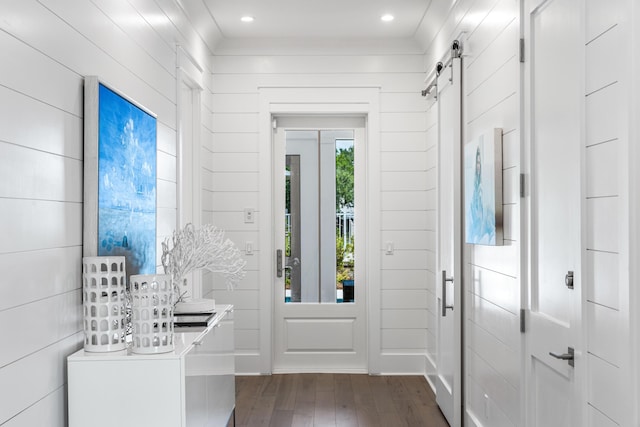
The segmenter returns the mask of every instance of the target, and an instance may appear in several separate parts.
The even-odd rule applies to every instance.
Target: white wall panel
[[[429,232],[425,230],[415,231],[405,231],[401,230],[387,231],[382,231],[382,238],[381,240],[383,248],[386,248],[385,242],[393,242],[393,246],[395,250],[422,250],[427,249],[427,238]]]
[[[258,133],[258,113],[213,113],[213,131],[217,133]]]
[[[82,202],[82,188],[83,164],[81,160],[73,159],[36,150],[24,148],[19,146],[0,142],[0,158],[13,159],[0,169],[0,197],[15,198],[25,198],[58,201]]]
[[[520,226],[520,213],[518,204],[512,204],[508,205],[503,205],[503,236],[505,240],[510,240],[509,244],[514,244],[515,241],[519,240]]]
[[[427,210],[429,206],[429,196],[427,191],[384,191],[381,194],[381,209],[385,211],[391,211],[395,210],[410,211],[416,210],[421,211]]]
[[[130,2],[115,2],[108,0],[95,0],[94,2],[99,9],[118,27],[162,67],[164,68],[169,75],[175,77],[176,71],[174,66],[176,59],[176,53],[173,44],[168,44],[163,41],[158,39],[153,28],[149,22],[144,16],[140,15]]]
[[[0,97],[3,101],[0,105],[0,140],[14,144],[79,160],[83,159],[82,143],[81,145],[83,128],[82,119],[75,115],[59,109],[4,87],[0,87]],[[39,119],[34,121],[34,116]]]
[[[280,87],[284,86],[295,87],[307,87],[311,86],[322,87],[341,87],[356,86],[381,87],[383,92],[406,92],[413,91],[424,86],[424,72],[409,72],[387,73],[383,72],[369,73],[349,73],[345,74],[337,73],[318,74],[313,70],[306,74],[294,74],[287,72],[280,74],[247,74],[246,70],[239,74],[215,74],[212,90],[214,94],[255,93],[258,87]],[[224,61],[225,57],[215,56],[215,62]]]
[[[381,217],[381,230],[427,230],[428,217],[424,211],[383,211]]]
[[[511,386],[517,390],[520,386],[520,361],[519,352],[514,350],[504,342],[500,341],[496,336],[483,329],[472,321],[466,321],[466,327],[467,345],[472,348],[474,353],[486,363],[494,371]]]
[[[479,111],[483,110],[482,114],[473,118],[467,116],[466,142],[491,129],[498,127],[502,128],[504,133],[512,130],[518,128],[519,118],[519,109],[518,98],[515,93],[494,105],[488,105],[480,100],[476,100],[482,104],[477,107]]]
[[[619,368],[593,355],[589,354],[587,357],[588,368],[587,389],[587,394],[588,402],[610,418],[619,423],[622,412],[622,405],[623,401],[615,391],[620,383],[620,377],[621,373]]]
[[[619,262],[619,255],[615,253],[587,250],[586,252],[587,300],[615,309],[619,309],[619,270],[618,266]]]
[[[586,0],[586,40],[592,40],[620,22],[624,17],[623,9],[624,0],[610,0],[605,3],[598,0]]]
[[[618,170],[619,172],[619,142],[616,140],[611,141],[591,146],[586,149],[586,166],[589,173],[586,178],[586,196],[591,197],[614,196],[618,195],[619,187]]]
[[[213,95],[213,103],[212,108],[214,113],[256,113],[259,111],[258,98],[258,93],[221,93]]]
[[[381,323],[383,329],[398,329],[407,328],[408,325],[418,329],[425,329],[428,327],[427,322],[427,312],[424,310],[418,309],[416,310],[383,310],[381,313],[382,316]]]
[[[509,276],[487,269],[472,267],[472,279],[468,290],[474,295],[476,295],[515,315],[519,313],[520,304],[519,289],[520,284],[516,277]]]
[[[4,346],[0,358],[0,366],[4,366],[16,360],[38,351],[43,347],[53,344],[74,334],[82,329],[81,291],[78,289],[10,309],[0,312],[0,319],[4,324],[20,325],[20,328],[5,328],[0,331],[0,336],[3,342],[11,342],[12,346]]]
[[[240,310],[234,309],[234,328],[238,330],[246,329],[251,330],[259,330],[259,310]]]
[[[427,291],[423,290],[383,290],[381,293],[381,305],[383,310],[392,309],[415,309],[426,308]]]
[[[255,350],[259,348],[259,330],[245,330],[237,329],[234,331],[234,335],[235,345],[236,351],[240,352],[248,350]]]
[[[476,120],[490,108],[502,102],[516,93],[518,87],[519,65],[518,58],[514,56],[506,63],[494,72],[491,77],[484,81],[476,88],[470,89],[466,94],[465,100],[467,104],[466,110],[470,121]],[[493,127],[501,127],[497,125]]]
[[[241,211],[245,208],[252,208],[256,209],[258,206],[258,199],[259,197],[258,192],[233,192],[213,192],[212,197],[213,208],[217,211]]]
[[[488,397],[500,410],[504,412],[513,425],[518,425],[520,417],[519,411],[520,405],[519,406],[520,395],[519,390],[511,385],[483,359],[473,350],[469,349],[468,353],[467,371],[471,381],[475,381]]]
[[[213,170],[217,172],[255,172],[259,170],[258,163],[259,162],[257,153],[214,153],[212,158],[213,162]]]
[[[381,171],[423,171],[427,169],[427,152],[383,152],[381,155]]]
[[[5,427],[27,427],[47,425],[56,425],[63,426],[67,424],[66,417],[66,394],[64,385],[60,387],[32,405],[26,408],[15,416],[2,425]]]
[[[3,282],[10,286],[0,286],[0,312],[7,309],[27,304],[40,299],[46,300],[57,295],[67,293],[80,288],[82,285],[79,273],[81,269],[82,249],[81,245],[68,247],[24,252],[8,253],[0,255],[0,269],[3,273]]]
[[[618,197],[604,197],[602,198],[595,198],[587,199],[587,216],[588,220],[587,229],[587,248],[611,252],[618,252],[619,223],[616,219],[618,210]]]
[[[391,55],[387,56],[381,55],[323,56],[216,56],[215,69],[216,74],[274,74],[297,73],[328,73],[335,74],[358,73],[423,72],[422,57],[418,55]]]
[[[519,25],[518,20],[514,17],[511,21],[482,52],[476,52],[478,42],[483,42],[479,33],[475,34],[469,38],[468,43],[466,47],[471,51],[471,55],[464,64],[464,72],[469,90],[473,90],[478,87],[494,73],[496,68],[501,67],[517,56],[518,50],[518,39]],[[496,30],[501,30],[497,26]]]
[[[502,343],[509,349],[518,349],[520,343],[519,316],[475,294],[469,294],[466,302],[469,306],[467,313],[467,318],[473,322],[475,326],[481,328],[492,335]]]
[[[586,304],[586,319],[589,325],[587,346],[590,353],[618,367],[621,366],[624,351],[622,332],[619,327],[620,321],[620,311],[590,302]]]
[[[385,132],[381,134],[381,151],[386,152],[402,152],[406,151],[411,152],[425,151],[427,147],[426,142],[427,140],[423,134],[418,132]]]
[[[504,169],[513,168],[517,168],[520,163],[520,135],[517,131],[513,130],[503,130],[503,145],[502,160]]]
[[[382,347],[386,350],[401,350],[414,349],[423,352],[426,347],[427,341],[426,329],[382,329],[381,334]]]
[[[426,102],[424,97],[422,97],[419,91],[415,90],[407,93],[389,92],[383,92],[380,96],[381,112],[385,113],[390,112],[398,112],[402,113],[419,111],[420,112],[426,112]]]
[[[233,212],[225,211],[221,212],[217,211],[213,211],[213,224],[221,229],[229,231],[257,231],[260,220],[259,212],[254,212],[254,222],[249,223],[245,223],[244,218],[244,211]]]
[[[620,425],[591,405],[588,405],[587,410],[587,423],[588,427],[617,427]]]
[[[621,119],[618,104],[621,87],[621,83],[615,83],[590,94],[585,98],[586,130],[585,128],[586,145],[590,146],[607,141],[613,140],[619,138]]]
[[[81,80],[79,76],[51,59],[28,47],[10,35],[4,32],[0,32],[0,49],[6,57],[11,57],[12,61],[1,61],[0,66],[0,84],[77,116],[81,116],[82,102]],[[53,81],[57,83],[54,85],[49,83]],[[29,67],[24,67],[24,64],[29,64]]]
[[[66,357],[82,347],[83,338],[81,333],[75,333],[64,337],[39,351],[30,354],[0,369],[0,382],[3,386],[2,396],[3,403],[0,407],[0,424],[9,425],[13,422],[18,426],[51,425],[59,419],[59,412],[66,413],[64,406],[56,409],[46,406],[42,408],[31,406],[52,393],[56,393],[66,382],[65,373]],[[50,411],[54,418],[46,420],[45,424],[25,424],[29,420],[42,418],[43,414],[38,412],[41,408]],[[19,417],[4,424],[11,418],[18,413]],[[34,378],[25,385],[25,378]],[[5,387],[10,384],[10,388]],[[63,426],[67,424],[57,424]],[[33,315],[38,318],[37,314]]]
[[[381,191],[385,192],[390,191],[424,191],[428,189],[429,177],[429,173],[420,171],[420,172],[415,171],[405,172],[392,172],[388,171],[381,173]]]
[[[213,152],[232,152],[237,153],[244,152],[248,153],[255,152],[259,152],[258,141],[258,133],[226,133],[222,134],[215,134],[213,141]]]
[[[587,44],[586,49],[586,65],[587,69],[585,87],[586,93],[589,94],[610,84],[618,80],[619,71],[623,66],[622,59],[624,56],[624,42],[620,28],[617,26],[612,28]]]
[[[382,132],[401,132],[405,131],[422,132],[427,131],[427,126],[426,115],[421,112],[406,112],[402,113],[380,113],[380,127]]]
[[[258,173],[224,172],[217,172],[212,174],[211,181],[211,189],[214,191],[237,191],[241,192],[245,191],[250,192],[254,192],[258,190]]]
[[[82,203],[68,203],[30,200],[0,199],[0,212],[3,212],[3,220],[0,224],[0,231],[3,237],[0,241],[0,254],[5,253],[81,245],[82,241],[82,232],[79,226],[82,222]]]
[[[428,282],[428,272],[423,269],[404,269],[402,270],[382,270],[381,275],[381,280],[384,289],[388,290],[399,289],[426,289]]]
[[[520,187],[519,172],[516,167],[511,167],[503,170],[502,174],[503,184],[503,204],[514,204],[518,203],[520,196]]]
[[[500,272],[505,275],[518,278],[519,250],[517,244],[509,241],[505,241],[503,246],[495,246],[495,247],[479,245],[475,245],[472,264],[479,267],[489,270]]]
[[[429,251],[423,250],[395,250],[393,255],[388,255],[383,252],[381,270],[399,270],[417,268],[424,266],[426,261],[430,254]]]

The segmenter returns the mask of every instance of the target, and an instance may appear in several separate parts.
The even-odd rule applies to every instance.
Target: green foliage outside
[[[354,147],[352,146],[347,149],[336,149],[336,211],[341,211],[343,207],[350,208],[354,207]]]

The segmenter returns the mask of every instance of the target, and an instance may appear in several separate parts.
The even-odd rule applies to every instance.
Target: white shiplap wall
[[[588,0],[586,4],[585,47],[585,88],[586,204],[587,214],[586,273],[587,277],[584,314],[587,331],[587,388],[586,392],[587,410],[587,426],[605,426],[628,425],[629,402],[612,391],[625,390],[626,383],[623,372],[628,371],[629,344],[625,336],[629,328],[629,279],[625,266],[628,262],[628,197],[625,182],[629,173],[626,160],[628,151],[628,123],[630,62],[625,52],[625,45],[631,34],[629,23],[624,17],[630,15],[630,3],[625,0],[618,0],[606,3]]]
[[[213,94],[213,169],[209,177],[213,204],[212,218],[215,224],[228,230],[228,235],[243,249],[246,241],[254,242],[255,255],[247,255],[248,275],[235,292],[226,291],[223,283],[213,285],[214,291],[210,292],[217,301],[235,304],[237,366],[240,372],[261,372],[260,361],[271,350],[260,343],[265,330],[260,323],[260,302],[271,283],[268,272],[260,272],[258,262],[260,251],[267,250],[258,240],[261,209],[259,205],[259,160],[262,149],[259,145],[259,87],[380,87],[381,161],[381,183],[370,183],[381,187],[381,228],[377,237],[381,242],[394,241],[395,255],[380,254],[381,310],[370,314],[380,319],[381,329],[375,332],[381,343],[380,354],[374,355],[381,361],[380,370],[391,372],[423,372],[429,324],[426,314],[428,281],[427,264],[434,251],[429,244],[430,225],[429,171],[434,165],[429,156],[426,134],[429,126],[425,117],[426,104],[420,95],[424,73],[421,55],[267,54],[269,55],[227,51],[214,57]],[[256,222],[244,224],[242,211],[248,207],[256,208]],[[399,360],[410,361],[399,365]]]
[[[439,23],[441,29],[432,40],[426,40],[429,47],[425,56],[427,68],[432,69],[454,39],[460,37],[463,41],[463,142],[467,142],[494,128],[503,128],[503,171],[504,247],[471,246],[465,253],[468,257],[465,262],[465,378],[467,423],[472,425],[499,426],[521,425],[520,392],[522,377],[520,373],[520,351],[521,341],[519,329],[520,291],[520,215],[519,186],[520,162],[520,99],[519,95],[520,71],[518,52],[520,3],[516,0],[464,0],[456,3],[449,12],[447,21]]]
[[[81,295],[83,144],[83,75],[95,75],[158,114],[158,239],[168,236],[176,225],[176,43],[180,43],[209,73],[209,53],[180,9],[171,1],[132,0],[115,2],[104,0],[73,2],[58,0],[20,0],[0,3],[0,50],[4,58],[0,63],[0,232],[0,324],[4,325],[0,335],[0,425],[10,427],[43,425],[59,427],[66,426],[66,357],[82,346]]]

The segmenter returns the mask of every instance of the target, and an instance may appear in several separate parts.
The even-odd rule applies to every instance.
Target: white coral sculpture
[[[225,232],[210,224],[203,225],[201,229],[196,229],[194,225],[190,223],[185,225],[183,229],[174,231],[172,238],[167,238],[162,244],[163,253],[161,259],[165,274],[171,274],[173,282],[176,286],[183,281],[184,276],[197,269],[203,269],[220,274],[224,277],[229,290],[234,289],[238,282],[244,278],[246,261],[241,257],[240,252],[231,240],[225,237]]]

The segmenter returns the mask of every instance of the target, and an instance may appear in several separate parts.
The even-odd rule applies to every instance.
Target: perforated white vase
[[[157,274],[159,275],[131,275],[130,280],[130,287],[132,318],[132,337],[133,343],[132,352],[142,354],[173,352],[174,347],[173,304],[173,291],[171,275]]]
[[[83,257],[83,295],[84,329],[85,336],[84,349],[89,352],[107,352],[124,350],[126,345],[125,340],[125,287],[126,281],[125,260],[123,256]]]

